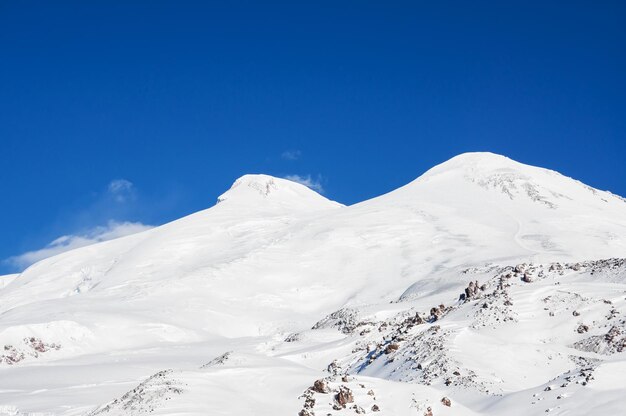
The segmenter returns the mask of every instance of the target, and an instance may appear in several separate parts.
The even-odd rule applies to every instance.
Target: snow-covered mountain
[[[0,415],[44,414],[51,415],[345,415],[357,413],[391,415],[438,415],[619,414],[626,409],[626,239],[626,200],[548,170],[530,166],[491,153],[468,153],[438,165],[400,189],[352,206],[342,206],[295,182],[263,175],[243,175],[211,208],[145,232],[75,250],[38,262],[19,275],[0,279],[0,365]]]

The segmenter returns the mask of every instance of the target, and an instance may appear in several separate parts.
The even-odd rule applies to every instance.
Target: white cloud
[[[117,179],[110,182],[108,186],[108,193],[113,197],[115,201],[121,203],[125,202],[130,199],[134,198],[135,194],[135,191],[133,183],[125,179]]]
[[[282,159],[292,161],[298,160],[301,157],[302,153],[300,150],[286,150],[288,151],[284,151],[281,155]]]
[[[323,193],[324,191],[323,185],[321,183],[321,175],[318,175],[318,179],[314,179],[309,175],[303,176],[295,174],[291,175],[288,175],[283,178],[302,184],[319,193]]]
[[[11,266],[21,270],[43,259],[71,250],[104,241],[110,240],[150,229],[152,226],[146,225],[136,222],[123,222],[109,221],[107,225],[95,227],[84,232],[79,235],[68,235],[62,236],[56,239],[43,248],[31,251],[5,259],[3,262]]]

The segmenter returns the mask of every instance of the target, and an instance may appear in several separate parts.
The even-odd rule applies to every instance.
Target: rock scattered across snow
[[[182,394],[184,392],[182,384],[174,378],[174,374],[173,370],[164,370],[156,373],[119,398],[87,414],[86,416],[94,416],[111,414],[112,415],[136,416],[149,414],[158,409],[165,401],[170,400],[173,396]]]
[[[39,338],[33,337],[23,338],[23,343],[17,346],[11,345],[4,345],[2,353],[0,355],[0,364],[14,365],[28,358],[38,358],[42,354],[46,353],[53,350],[57,350],[61,349],[61,345],[56,343],[47,343]]]

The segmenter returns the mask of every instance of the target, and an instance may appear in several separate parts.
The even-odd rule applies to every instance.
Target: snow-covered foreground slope
[[[436,167],[404,187],[383,196],[351,206],[337,204],[296,183],[263,175],[246,175],[235,182],[214,207],[142,233],[71,251],[38,263],[0,284],[0,414],[99,415],[278,415],[349,414],[424,415],[577,414],[618,414],[626,408],[626,263],[626,200],[609,193],[599,191],[552,171],[523,165],[496,154],[463,154]]]

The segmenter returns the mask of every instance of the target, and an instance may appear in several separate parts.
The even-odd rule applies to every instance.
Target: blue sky
[[[408,182],[433,165],[465,151],[493,151],[526,163],[552,168],[598,188],[626,196],[626,31],[624,2],[479,2],[368,2],[214,2],[0,1],[0,180],[2,196],[0,222],[0,273],[24,268],[34,258],[13,256],[74,246],[141,229],[142,224],[159,224],[207,207],[243,173],[261,173],[302,178],[330,198],[349,204],[385,193]]]

